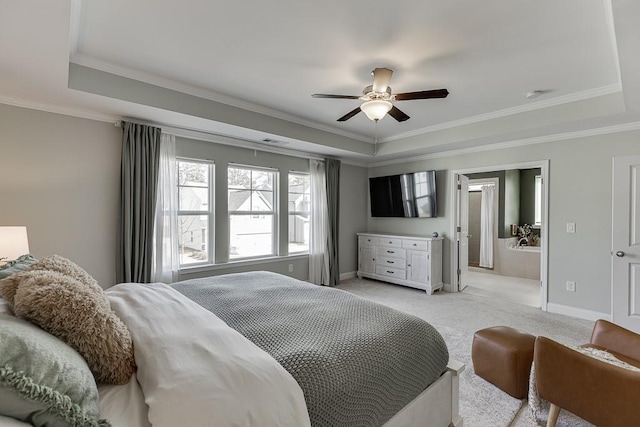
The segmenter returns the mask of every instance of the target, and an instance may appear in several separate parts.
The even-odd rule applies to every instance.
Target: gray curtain
[[[127,122],[123,122],[122,156],[121,161],[121,205],[119,241],[116,270],[116,276],[118,283],[127,282],[146,283],[150,282],[152,273],[154,225],[160,152],[161,129],[154,127]]]
[[[339,283],[339,252],[338,248],[339,240],[339,207],[340,167],[341,163],[340,160],[325,158],[326,172],[326,183],[327,197],[328,219],[328,240],[327,244],[329,264],[329,281],[324,285],[335,286]]]

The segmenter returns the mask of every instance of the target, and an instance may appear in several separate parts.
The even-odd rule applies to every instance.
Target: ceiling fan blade
[[[358,99],[361,97],[359,96],[342,95],[324,94],[313,94],[312,97],[317,98],[341,99]]]
[[[383,93],[387,91],[393,71],[385,68],[376,68],[372,71],[373,77],[373,91],[379,93]]]
[[[411,117],[396,107],[394,105],[388,113],[391,116],[399,122],[402,122],[407,120]]]
[[[395,100],[399,101],[404,100],[428,99],[437,98],[446,98],[449,93],[447,89],[438,89],[436,90],[430,90],[413,92],[401,93],[395,95]]]
[[[351,118],[361,112],[361,108],[359,107],[356,108],[340,118],[336,121],[342,122],[347,120]]]

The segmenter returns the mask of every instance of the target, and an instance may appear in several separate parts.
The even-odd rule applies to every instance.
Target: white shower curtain
[[[327,249],[328,223],[328,214],[326,184],[326,173],[324,161],[310,159],[311,197],[311,220],[309,262],[309,280],[313,283],[319,285],[328,283],[329,279],[329,259],[326,253]]]
[[[482,193],[481,204],[481,224],[480,247],[480,267],[493,268],[493,252],[494,230],[494,195],[495,187],[492,185],[484,185],[481,189]]]

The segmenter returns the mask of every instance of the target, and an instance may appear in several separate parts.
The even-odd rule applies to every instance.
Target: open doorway
[[[548,250],[547,227],[548,161],[541,161],[452,171],[451,199],[454,203],[452,234],[456,239],[451,251],[452,267],[452,290],[479,294],[539,307],[547,311],[547,256]]]

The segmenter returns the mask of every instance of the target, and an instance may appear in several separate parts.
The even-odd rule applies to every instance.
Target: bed
[[[458,377],[465,366],[450,360],[442,337],[431,325],[419,319],[339,290],[321,287],[273,273],[251,272],[184,281],[173,284],[120,284],[106,291],[111,307],[132,333],[137,371],[125,386],[99,386],[101,416],[111,421],[113,426],[156,427],[184,425],[293,426],[463,426],[458,410]],[[9,418],[0,417],[0,426],[25,425]]]

